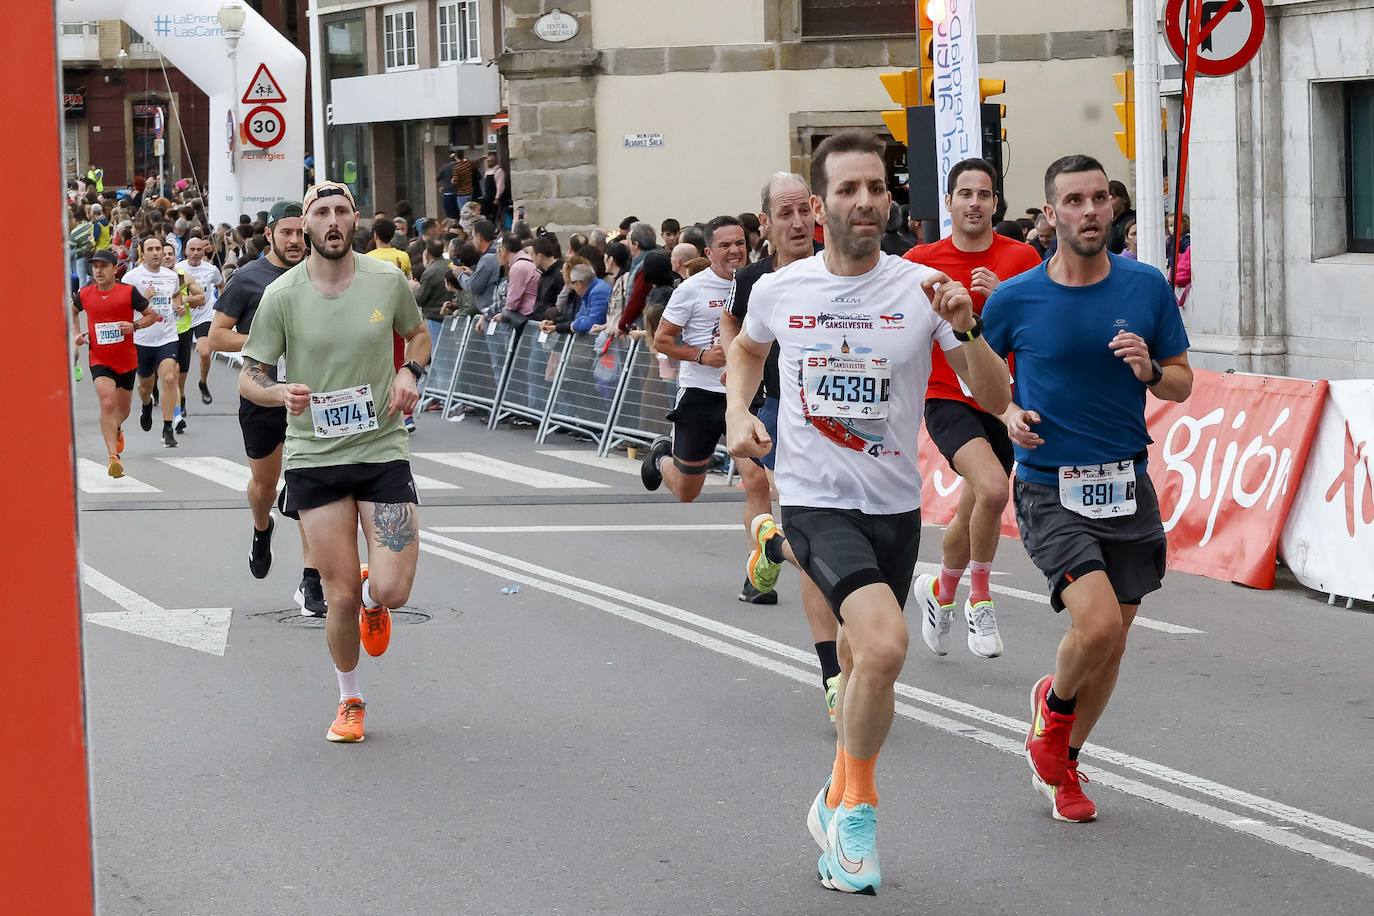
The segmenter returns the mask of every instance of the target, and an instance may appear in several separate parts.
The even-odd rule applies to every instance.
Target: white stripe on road
[[[135,613],[162,613],[163,609],[157,604],[133,591],[88,565],[83,564],[83,575],[85,583],[127,611]]]
[[[594,451],[571,449],[539,450],[538,454],[565,460],[600,469],[640,477],[641,460],[618,455],[598,456]],[[705,485],[726,485],[730,482],[722,474],[706,474]]]
[[[245,493],[251,477],[251,470],[246,466],[222,457],[206,456],[199,457],[159,458],[158,460],[170,466],[233,490],[241,494]]]
[[[1135,618],[1134,624],[1144,627],[1167,633],[1179,635],[1205,635],[1205,631],[1162,621],[1147,617],[1138,614]],[[1049,606],[1051,601],[1046,595],[1010,586],[992,584],[988,587],[993,592]]]
[[[93,494],[120,493],[158,493],[162,490],[126,475],[120,478],[109,478],[107,467],[92,460],[83,458],[77,460],[77,470],[78,486],[83,492]]]
[[[743,531],[742,524],[691,524],[687,525],[542,525],[520,526],[450,526],[430,527],[431,531],[446,533],[580,533],[603,532],[703,532]]]
[[[428,530],[422,532],[422,549],[507,579],[511,578],[583,603],[613,599],[710,631],[806,665],[810,670],[818,667],[813,654],[742,629],[650,599],[438,535]],[[1214,801],[1229,803],[1340,840],[1374,848],[1374,832],[1130,755],[1093,744],[1085,755],[1210,797]],[[1289,828],[1234,817],[1233,813],[1118,775],[1087,770],[1097,781],[1126,792],[1313,856],[1374,877],[1374,861],[1291,833]],[[1018,736],[1015,740],[974,729],[965,724],[899,703],[899,713],[954,734],[971,737],[1019,756],[1024,752],[1020,737],[1026,726],[1023,721],[898,682],[895,689],[898,695],[1010,731]],[[769,659],[755,661],[750,653],[725,643],[728,652],[710,645],[711,649],[761,666],[791,676],[798,670]],[[704,646],[719,641],[648,616],[646,625],[678,635]],[[644,615],[613,604],[611,613],[641,622]],[[551,583],[562,583],[591,591],[596,599]],[[812,684],[816,676],[808,669],[798,679]],[[492,566],[473,557],[505,564],[506,568]],[[457,555],[436,545],[464,552]]]
[[[459,485],[417,474],[412,471],[412,477],[418,490],[453,490],[462,489]]]
[[[523,485],[538,489],[571,489],[608,488],[608,485],[546,471],[472,452],[438,453],[413,453],[417,457],[478,474],[497,478],[506,482]]]

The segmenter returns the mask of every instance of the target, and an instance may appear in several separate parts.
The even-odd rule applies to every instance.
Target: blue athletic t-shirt
[[[1014,448],[1020,479],[1057,487],[1057,475],[1023,466],[1027,463],[1045,468],[1106,463],[1134,457],[1151,443],[1144,419],[1146,386],[1136,378],[1130,367],[1107,346],[1120,329],[1142,336],[1153,358],[1162,360],[1183,354],[1190,346],[1172,290],[1157,268],[1110,254],[1111,269],[1106,279],[1085,287],[1063,286],[1050,278],[1045,264],[1002,282],[982,311],[987,342],[999,355],[1016,354],[1014,401],[1024,409],[1038,411],[1042,421],[1032,429],[1045,441],[1037,449]]]

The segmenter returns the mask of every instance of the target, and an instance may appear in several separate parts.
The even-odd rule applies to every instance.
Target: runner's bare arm
[[[738,458],[765,457],[772,448],[772,441],[764,425],[749,409],[762,380],[765,365],[772,344],[757,342],[744,333],[739,333],[734,339],[726,355],[727,421],[726,445],[731,455]]]
[[[1157,399],[1180,402],[1187,400],[1191,393],[1193,375],[1185,352],[1172,357],[1158,361],[1163,371],[1162,378],[1149,389]],[[1120,331],[1109,343],[1110,349],[1129,366],[1138,380],[1148,384],[1154,373],[1153,358],[1144,339],[1135,333]]]
[[[221,352],[239,352],[247,341],[248,335],[239,333],[235,329],[236,319],[221,312],[217,312],[213,315],[209,337],[211,349]]]
[[[311,393],[308,386],[298,383],[283,383],[273,379],[262,363],[249,357],[244,357],[244,365],[239,377],[239,393],[249,401],[263,407],[284,407],[293,415],[299,415],[308,407]]]
[[[184,303],[189,307],[194,308],[203,305],[205,301],[205,292],[203,288],[194,278],[187,277],[187,291],[188,295]]]
[[[1006,409],[1011,397],[1010,379],[1006,363],[993,351],[981,335],[971,341],[966,341],[958,348],[945,352],[946,359],[983,409],[996,415]],[[971,330],[975,324],[971,297],[965,288],[941,273],[924,280],[922,284],[931,300],[933,310],[948,322],[955,332],[961,334]]]
[[[1177,356],[1159,361],[1164,371],[1163,379],[1150,390],[1155,397],[1164,400],[1179,402],[1186,401],[1190,396],[1193,383],[1193,372],[1190,366],[1186,352]]]
[[[701,347],[680,342],[678,338],[684,329],[665,319],[660,319],[654,339],[654,349],[670,358],[690,362],[698,362],[704,365],[714,365],[718,368],[722,366],[724,353],[718,345],[711,347]],[[707,356],[718,349],[720,358],[718,362]]]

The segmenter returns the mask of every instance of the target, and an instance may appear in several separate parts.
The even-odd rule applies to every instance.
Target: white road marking
[[[1175,635],[1205,635],[1205,631],[1154,619],[1137,614],[1133,624],[1140,626]],[[991,584],[989,589],[993,592],[1049,606],[1050,602],[1049,597],[1040,593],[1014,587],[995,584]]]
[[[472,452],[440,453],[414,453],[414,456],[478,474],[497,478],[506,482],[542,489],[573,489],[608,488],[608,485],[546,471]]]
[[[118,493],[159,493],[160,489],[127,475],[121,478],[109,478],[106,466],[89,459],[82,458],[77,460],[77,470],[78,486],[83,492],[93,494]]]
[[[251,477],[251,471],[247,466],[225,458],[214,456],[197,457],[159,458],[158,460],[168,465],[230,489],[240,494],[244,494]]]
[[[219,656],[224,656],[232,614],[232,608],[199,608],[168,610],[122,585],[90,566],[83,564],[83,577],[86,584],[123,608],[121,612],[85,613],[85,619],[92,623]]]
[[[418,490],[453,490],[462,489],[459,485],[417,474],[412,471],[412,477]]]
[[[743,531],[743,524],[653,525],[542,525],[520,526],[448,526],[432,527],[427,530],[445,533],[580,533],[603,532],[722,532]]]
[[[556,450],[539,450],[538,454],[565,460],[600,469],[640,477],[641,460],[618,455],[598,456],[594,451],[571,449],[560,449]],[[704,485],[713,486],[723,486],[729,483],[723,474],[707,474]],[[640,450],[647,450],[646,445]]]
[[[423,530],[421,549],[507,580],[514,580],[612,613],[812,685],[818,665],[811,653],[667,604],[438,535]],[[1339,840],[1374,848],[1374,832],[1130,755],[1093,744],[1084,755],[1188,790]],[[1086,770],[1094,780],[1127,793],[1315,857],[1374,878],[1374,861],[1328,844],[1288,833],[1288,828],[1249,818],[1236,818],[1234,813],[1127,777],[1094,768]],[[972,738],[1021,758],[1026,722],[898,682],[896,692],[901,696],[1013,732],[1014,738],[1008,738],[899,702],[898,713],[953,734]],[[611,602],[610,598],[704,629],[806,665],[802,670]],[[593,593],[588,595],[564,586],[575,586]]]

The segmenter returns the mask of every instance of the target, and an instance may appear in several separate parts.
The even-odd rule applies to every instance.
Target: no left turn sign
[[[1265,34],[1265,13],[1262,0],[1202,0],[1200,21],[1201,40],[1197,60],[1197,74],[1216,77],[1229,75],[1245,67],[1257,53]],[[1165,37],[1173,55],[1181,64],[1185,60],[1189,35],[1184,24],[1185,15],[1193,0],[1168,0],[1164,15]]]
[[[271,106],[261,105],[249,111],[243,123],[244,134],[249,142],[262,149],[269,149],[282,141],[286,128],[285,120],[281,113]]]

